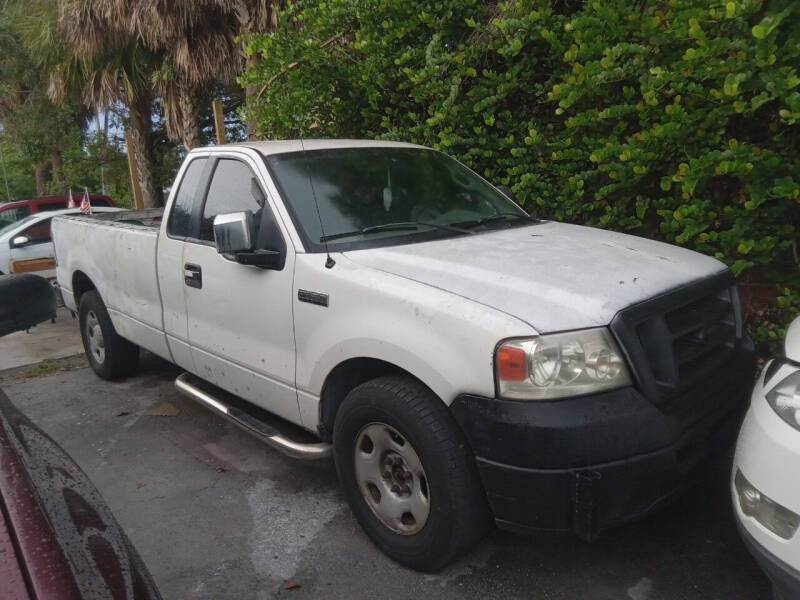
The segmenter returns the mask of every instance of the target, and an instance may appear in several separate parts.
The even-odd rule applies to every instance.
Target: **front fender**
[[[424,383],[448,405],[462,392],[494,396],[493,355],[496,344],[504,338],[537,334],[529,325],[497,310],[433,287],[363,266],[341,257],[333,269],[324,269],[324,255],[298,255],[295,280],[295,299],[301,289],[329,295],[329,305],[325,307],[296,300],[294,313],[297,350],[297,386],[301,394],[318,398],[328,374],[338,365],[347,360],[361,357],[378,359],[402,368]]]

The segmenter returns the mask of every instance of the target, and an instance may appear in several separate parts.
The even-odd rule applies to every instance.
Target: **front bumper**
[[[666,414],[632,387],[599,394],[549,402],[536,401],[522,402],[462,395],[450,407],[471,444],[494,517],[499,527],[527,533],[576,534],[585,539],[593,539],[601,530],[644,517],[659,509],[703,475],[703,468],[711,454],[732,447],[752,380],[753,346],[747,339],[724,370],[689,393],[692,397],[682,399],[681,404],[692,408],[687,414]]]
[[[740,524],[738,528],[740,535],[749,551],[761,568],[768,576],[773,585],[773,600],[800,600],[800,572],[781,560],[762,546]]]
[[[731,492],[733,505],[740,533],[751,553],[773,582],[776,599],[800,599],[800,530],[789,539],[783,539],[771,531],[755,517],[746,515],[741,508],[734,481],[738,470],[760,492],[776,503],[796,514],[800,514],[800,482],[796,475],[800,460],[800,433],[781,419],[766,400],[766,393],[783,379],[798,370],[800,366],[787,361],[773,361],[764,369],[753,390],[750,406],[741,428],[731,475]]]

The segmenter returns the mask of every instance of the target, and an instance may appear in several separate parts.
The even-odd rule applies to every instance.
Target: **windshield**
[[[7,223],[0,221],[0,235],[4,234],[36,219],[38,215],[31,215],[29,216],[11,223]]]
[[[473,233],[476,226],[484,227],[501,222],[526,222],[527,214],[494,187],[452,158],[433,150],[398,147],[365,148],[361,147],[288,153],[268,156],[267,162],[309,250],[322,252],[324,240],[337,249],[367,247]]]
[[[30,207],[27,205],[16,205],[0,204],[0,227],[4,228],[11,224],[19,221],[30,214]]]

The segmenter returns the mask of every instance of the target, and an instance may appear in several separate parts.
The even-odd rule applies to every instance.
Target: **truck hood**
[[[475,301],[518,318],[542,333],[608,325],[619,310],[677,287],[725,271],[724,264],[710,257],[679,247],[639,237],[593,228],[553,222],[544,222],[534,225],[416,244],[345,252],[345,256],[357,263],[441,289]]]

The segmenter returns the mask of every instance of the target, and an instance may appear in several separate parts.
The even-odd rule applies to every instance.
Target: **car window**
[[[22,230],[18,235],[26,235],[31,239],[30,244],[35,244],[46,243],[52,241],[51,236],[51,219],[46,219]]]
[[[213,219],[220,214],[250,210],[254,216],[254,223],[260,223],[265,196],[256,182],[254,174],[246,164],[234,159],[220,159],[215,169],[202,214],[199,239],[213,242]]]
[[[40,203],[37,207],[39,212],[44,212],[63,209],[67,208],[67,201],[62,201],[60,202]]]
[[[9,222],[3,221],[0,222],[0,235],[2,235],[20,227],[26,222],[35,220],[37,217],[37,215],[30,215],[25,217],[18,221]],[[5,213],[0,213],[0,220],[5,219]]]
[[[167,229],[169,235],[175,237],[188,237],[192,235],[192,208],[202,191],[198,189],[201,182],[204,169],[208,159],[200,158],[192,161],[188,166],[181,181],[180,186],[176,194],[169,218]]]
[[[26,205],[21,205],[23,206],[12,207],[4,209],[0,206],[0,221],[3,225],[14,223],[30,215],[30,207]]]

